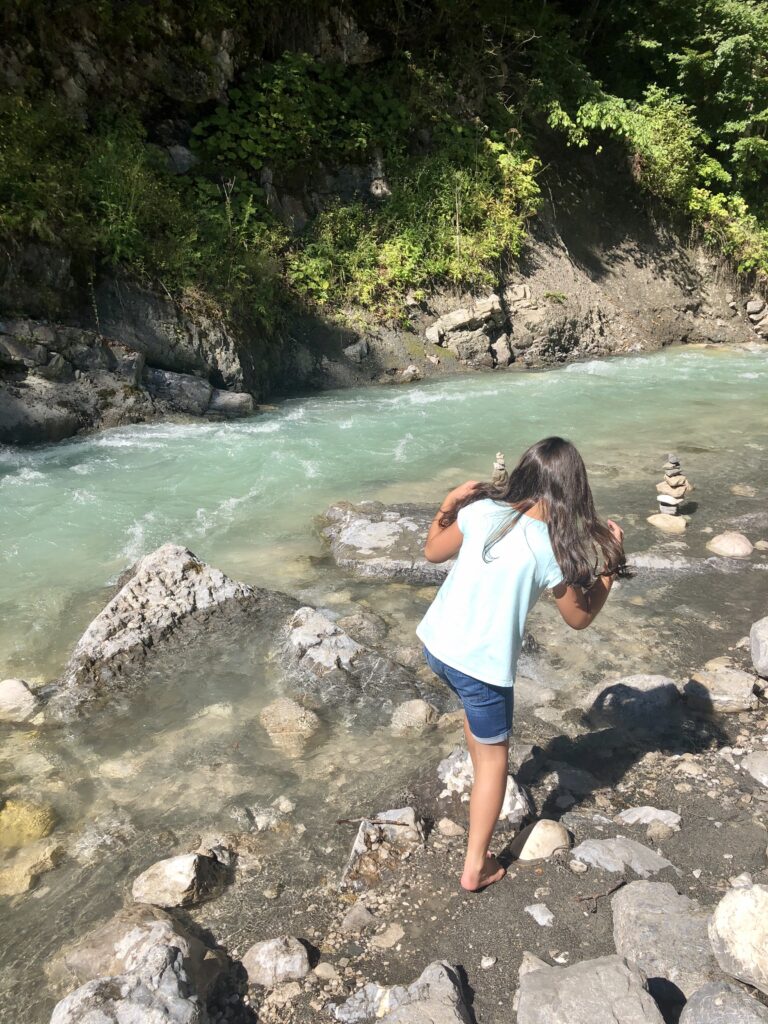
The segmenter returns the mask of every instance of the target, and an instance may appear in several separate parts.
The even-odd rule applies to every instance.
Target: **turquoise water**
[[[321,552],[310,523],[334,499],[438,500],[445,489],[467,477],[487,477],[495,450],[505,450],[510,463],[529,442],[555,432],[576,441],[590,466],[595,493],[606,514],[638,517],[635,544],[645,547],[652,537],[642,514],[653,511],[654,486],[665,450],[678,449],[710,518],[734,508],[747,512],[750,502],[729,496],[729,485],[745,481],[765,483],[768,430],[768,355],[764,352],[676,349],[652,356],[583,363],[543,373],[476,375],[403,387],[380,387],[331,393],[283,403],[276,412],[230,424],[171,423],[123,428],[37,450],[0,450],[0,670],[40,679],[57,674],[67,651],[105,598],[105,589],[130,562],[167,540],[186,544],[201,557],[246,580],[286,586],[307,576],[308,557]]]
[[[364,606],[387,616],[392,643],[413,643],[413,629],[433,592],[428,588],[350,580],[329,564],[313,521],[334,499],[431,502],[464,479],[488,477],[496,450],[504,450],[510,464],[529,443],[552,432],[570,437],[584,452],[599,509],[625,526],[628,550],[703,556],[709,534],[735,524],[755,540],[768,535],[768,351],[680,348],[649,356],[582,363],[542,373],[477,374],[404,386],[343,391],[283,402],[274,412],[231,424],[165,423],[119,429],[36,450],[0,449],[0,678],[17,674],[35,683],[56,678],[73,643],[111,595],[117,575],[137,558],[168,540],[180,543],[237,578],[286,590],[306,601],[345,612]],[[263,835],[263,879],[255,889],[242,884],[248,914],[258,922],[262,889],[275,880],[272,871],[290,873],[294,901],[301,902],[302,887],[338,874],[350,837],[327,827],[330,818],[366,812],[384,778],[391,788],[407,780],[412,767],[454,742],[442,733],[419,740],[393,740],[386,725],[347,728],[326,713],[319,742],[295,762],[273,749],[258,723],[258,713],[280,688],[262,659],[268,641],[255,627],[251,634],[233,633],[154,659],[143,690],[130,700],[129,713],[61,730],[0,728],[1,790],[52,805],[67,857],[31,894],[5,902],[0,947],[0,1021],[46,1022],[56,996],[46,983],[44,965],[60,946],[118,909],[133,877],[154,860],[190,846],[203,831],[239,829],[238,808],[269,805],[281,793],[297,804],[279,831]],[[765,554],[757,553],[739,574],[641,576],[618,587],[593,629],[574,635],[543,601],[530,619],[542,652],[518,682],[520,706],[532,706],[541,683],[563,695],[594,681],[640,671],[682,673],[730,647],[765,610],[768,588]],[[668,539],[648,525],[664,455],[676,449],[695,488],[696,506],[683,539]],[[753,486],[755,497],[733,495],[737,483]]]

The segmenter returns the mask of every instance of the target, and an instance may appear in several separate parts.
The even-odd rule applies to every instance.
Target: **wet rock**
[[[437,961],[430,964],[408,988],[401,986],[385,987],[370,983],[355,993],[343,1004],[328,1007],[334,1019],[347,1023],[379,1018],[383,1024],[469,1024],[471,1019],[463,997],[462,987],[455,970],[447,962]]]
[[[647,983],[639,970],[618,956],[608,956],[564,967],[544,967],[526,974],[520,980],[520,996],[517,1020],[518,1024],[663,1024],[663,1019],[655,1002],[647,990]]]
[[[303,707],[290,698],[279,698],[262,710],[259,720],[275,746],[292,756],[299,756],[320,727],[320,720],[314,712]]]
[[[198,627],[213,615],[247,609],[263,618],[273,611],[284,614],[296,605],[282,595],[261,591],[229,578],[219,570],[201,561],[187,548],[168,543],[140,560],[115,596],[91,623],[75,647],[59,683],[59,688],[46,707],[46,716],[71,721],[98,701],[130,685],[132,676],[155,651],[187,626]]]
[[[567,851],[570,847],[570,837],[568,831],[560,822],[549,820],[540,820],[520,833],[515,839],[511,849],[513,854],[521,861],[527,861],[548,858],[561,851]]]
[[[621,729],[656,732],[672,729],[678,724],[674,713],[680,704],[681,694],[674,680],[662,675],[640,674],[624,677],[609,685],[599,684],[588,693],[582,703],[589,721],[596,725],[605,724]]]
[[[741,763],[741,767],[745,770],[758,782],[763,786],[768,788],[768,751],[755,751],[744,758]]]
[[[211,393],[210,400],[205,413],[208,418],[219,419],[235,419],[253,414],[255,406],[253,398],[249,393],[221,390],[214,388]]]
[[[737,712],[753,710],[758,706],[755,677],[733,666],[726,657],[709,660],[700,671],[695,673],[685,685],[683,691],[688,705],[696,710],[712,714]]]
[[[357,901],[348,911],[342,920],[340,926],[341,932],[345,934],[359,934],[374,926],[377,920],[370,911],[361,901]]]
[[[230,872],[227,866],[214,857],[193,853],[164,859],[154,864],[135,879],[132,886],[132,897],[138,903],[144,903],[166,908],[191,906],[218,895],[230,879]]]
[[[753,666],[758,675],[768,678],[768,615],[752,625],[749,636],[751,657]]]
[[[0,808],[0,849],[13,849],[24,846],[49,835],[55,826],[55,817],[51,808],[43,805],[38,805],[25,800],[9,799]]]
[[[0,872],[0,896],[13,896],[22,894],[34,888],[42,875],[55,868],[64,857],[64,846],[58,842],[47,840],[42,840],[26,846],[16,852],[10,862],[5,862]]]
[[[175,947],[153,947],[141,963],[140,969],[133,973],[95,979],[77,989],[57,1004],[51,1017],[51,1024],[111,1024],[117,1022],[128,1024],[203,1024],[208,1018],[204,1008],[190,988],[183,967],[183,955]]]
[[[400,860],[409,857],[412,851],[425,843],[423,825],[415,810],[409,807],[381,812],[371,819],[363,819],[360,826],[341,880],[341,888],[360,889],[378,882],[383,869]]]
[[[287,982],[304,979],[310,970],[307,948],[296,938],[291,936],[282,936],[277,938],[258,942],[250,947],[242,959],[250,984],[257,984],[270,989]]]
[[[440,584],[451,568],[452,562],[437,564],[428,562],[423,556],[423,548],[429,526],[435,513],[435,507],[409,504],[387,505],[377,502],[364,502],[356,505],[346,502],[339,502],[328,508],[321,522],[321,534],[329,543],[335,563],[356,576],[398,580],[421,584]]]
[[[24,680],[16,679],[5,679],[0,682],[0,721],[15,723],[22,723],[31,718],[39,710],[40,702]]]
[[[698,988],[719,976],[718,966],[713,955],[708,935],[709,912],[695,901],[677,893],[672,884],[636,881],[619,890],[611,899],[614,941],[617,953],[638,966],[648,978],[649,989],[659,1003],[678,1003],[683,1001],[680,992],[686,999]]]
[[[668,860],[649,848],[633,840],[622,837],[611,839],[586,839],[572,850],[573,857],[582,862],[610,872],[619,873],[631,868],[637,874],[644,878],[672,865]]]
[[[121,910],[110,920],[58,952],[45,969],[49,979],[56,986],[82,985],[97,978],[141,971],[141,965],[150,951],[158,947],[172,947],[181,953],[183,973],[201,998],[205,997],[230,963],[223,951],[211,949],[161,909],[146,905],[139,905]]]
[[[722,970],[729,975],[768,994],[768,885],[755,885],[748,888],[731,889],[718,904],[712,916],[709,926],[709,936],[715,956]]]
[[[753,546],[746,536],[736,531],[726,531],[710,539],[706,545],[707,549],[722,557],[743,558],[748,558],[753,550]]]
[[[679,1024],[768,1024],[768,1009],[743,989],[724,981],[713,981],[697,990],[688,1000],[679,1019]]]
[[[370,648],[355,641],[326,613],[310,607],[301,607],[289,619],[284,635],[282,650],[291,685],[317,702],[340,707],[343,713],[355,715],[355,706],[366,703],[379,714],[390,708],[396,700],[418,698],[420,684],[412,673],[374,648]]]
[[[355,640],[362,645],[375,646],[385,639],[388,629],[386,622],[379,616],[371,612],[363,611],[358,611],[338,619],[338,625]]]
[[[440,798],[447,798],[454,794],[458,795],[463,802],[468,802],[473,781],[473,770],[469,752],[461,747],[456,747],[448,756],[439,763],[437,773],[445,788],[440,794]],[[531,812],[531,803],[527,794],[511,775],[507,779],[505,795],[499,819],[505,822],[512,828],[518,828]]]
[[[143,373],[143,382],[151,394],[167,402],[173,409],[193,415],[203,415],[208,408],[214,388],[208,381],[192,375],[163,370],[145,366]]]
[[[682,516],[663,513],[656,513],[647,517],[647,522],[656,528],[667,534],[677,535],[685,533],[687,526],[687,520]]]
[[[678,813],[670,810],[660,809],[650,806],[640,806],[623,810],[616,816],[616,820],[625,825],[646,824],[661,824],[673,831],[679,831],[680,827],[681,817]]]
[[[421,699],[415,699],[403,703],[396,708],[391,720],[391,731],[396,736],[406,736],[412,734],[419,735],[435,727],[439,716],[437,709],[426,701]]]

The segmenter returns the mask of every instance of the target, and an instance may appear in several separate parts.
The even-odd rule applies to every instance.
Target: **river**
[[[574,440],[585,457],[599,509],[625,526],[628,550],[704,556],[707,537],[735,522],[753,541],[768,535],[768,351],[690,347],[650,355],[581,363],[543,372],[468,375],[404,386],[375,386],[285,401],[273,412],[229,424],[174,422],[121,428],[37,449],[0,449],[0,677],[19,676],[34,684],[57,676],[72,645],[112,593],[118,574],[141,555],[172,539],[238,579],[287,591],[307,602],[346,611],[362,604],[384,614],[404,644],[434,591],[398,584],[350,581],[330,564],[312,522],[333,499],[438,502],[447,489],[467,478],[488,478],[495,451],[504,450],[510,463],[530,442],[554,432]],[[274,751],[257,722],[259,711],[280,687],[264,657],[264,636],[224,635],[217,646],[157,659],[147,674],[145,693],[121,716],[63,730],[0,727],[2,792],[20,793],[53,806],[68,856],[31,894],[3,901],[0,1021],[45,1022],[54,1001],[42,968],[61,945],[119,907],[135,873],[198,830],[236,828],[238,807],[267,806],[281,793],[297,804],[288,824],[265,840],[265,864],[289,834],[300,880],[313,881],[337,873],[348,836],[319,840],[330,814],[361,812],[385,775],[393,785],[435,748],[436,740],[393,740],[385,727],[352,729],[327,720],[322,743],[297,762]],[[702,575],[644,574],[622,585],[589,637],[569,633],[546,606],[537,608],[530,624],[545,653],[527,666],[526,699],[535,704],[535,686],[543,684],[562,692],[614,675],[642,671],[683,673],[739,640],[768,604],[766,555],[757,551],[743,572]],[[664,537],[647,524],[666,451],[676,450],[696,491],[689,531],[682,539]],[[756,497],[733,495],[737,483],[755,487]],[[303,828],[312,840],[312,858],[300,850]]]

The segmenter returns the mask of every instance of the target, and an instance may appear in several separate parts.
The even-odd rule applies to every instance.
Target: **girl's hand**
[[[624,533],[623,529],[614,521],[607,518],[606,522],[609,528],[618,542],[623,544]]]
[[[451,508],[457,503],[470,495],[478,485],[479,481],[470,480],[455,488],[447,495],[442,504],[442,508]]]

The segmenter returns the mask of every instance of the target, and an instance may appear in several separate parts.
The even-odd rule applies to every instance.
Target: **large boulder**
[[[174,946],[154,946],[142,961],[136,971],[112,977],[101,977],[88,982],[61,1000],[53,1010],[50,1024],[205,1024],[208,1019],[205,1009],[191,987],[184,970],[183,954]]]
[[[412,672],[389,658],[379,650],[357,642],[327,612],[307,606],[300,608],[291,616],[283,633],[282,654],[290,684],[308,700],[337,707],[341,714],[350,718],[356,715],[363,704],[376,708],[377,713],[391,711],[396,703],[420,697],[422,685]]]
[[[229,578],[224,573],[200,560],[189,549],[173,544],[165,544],[139,561],[125,578],[119,591],[88,627],[76,645],[59,682],[59,687],[47,706],[46,713],[50,717],[67,720],[77,717],[115,690],[129,688],[146,659],[186,627],[193,624],[197,627],[215,614],[242,612],[244,608],[262,618],[274,610],[286,614],[296,604],[283,596],[260,590]]]
[[[726,531],[711,538],[706,545],[707,549],[722,557],[739,558],[748,558],[753,550],[753,545],[745,535],[736,531]]]
[[[679,1019],[679,1024],[768,1024],[768,1009],[743,989],[724,981],[713,981],[696,991],[688,1000]]]
[[[138,905],[120,910],[114,917],[58,952],[46,968],[46,972],[54,987],[81,985],[100,977],[133,973],[140,968],[149,952],[155,947],[173,947],[181,953],[184,973],[200,997],[204,999],[230,961],[221,950],[211,949],[163,910],[147,905]]]
[[[192,375],[173,372],[146,366],[143,373],[143,381],[150,393],[164,401],[173,409],[181,412],[199,416],[203,415],[208,408],[213,390],[212,386],[208,381]]]
[[[720,975],[708,937],[709,912],[695,901],[677,893],[671,884],[635,880],[614,894],[611,900],[614,941],[617,953],[638,966],[647,976],[650,990],[659,1002],[684,1002],[680,995],[687,998],[698,988]]]
[[[619,956],[607,956],[564,967],[542,967],[524,974],[520,980],[517,1024],[663,1024],[663,1018],[654,1000],[648,992],[646,980],[642,973]]]
[[[753,624],[750,631],[750,649],[753,666],[758,675],[768,678],[768,615]]]
[[[363,502],[356,505],[346,502],[338,502],[327,509],[320,523],[320,534],[329,542],[332,555],[336,563],[356,576],[399,580],[420,584],[440,584],[452,566],[452,562],[437,564],[428,562],[422,555],[428,529],[436,511],[436,507],[410,504],[387,505],[377,502]]]
[[[715,909],[709,925],[709,936],[715,956],[722,970],[729,975],[768,994],[768,885],[752,885],[751,887],[732,889],[724,896]]]

